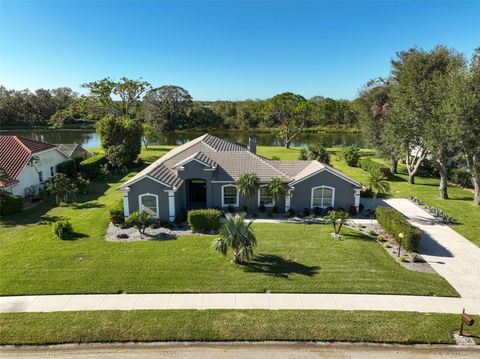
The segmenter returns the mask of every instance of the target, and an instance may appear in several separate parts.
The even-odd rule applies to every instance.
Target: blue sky
[[[429,49],[439,43],[453,47],[469,56],[474,48],[480,46],[480,2],[415,1],[311,1],[307,2],[266,1],[45,1],[0,0],[0,84],[14,89],[68,86],[80,91],[80,84],[105,77],[141,77],[154,85],[175,84],[186,88],[194,98],[206,100],[223,99],[267,98],[284,91],[292,91],[307,97],[321,95],[336,98],[354,98],[363,84],[371,78],[388,74],[390,61],[398,51],[417,46]]]

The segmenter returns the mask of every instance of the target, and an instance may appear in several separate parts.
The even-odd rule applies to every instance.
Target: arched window
[[[275,206],[275,200],[273,196],[268,190],[268,186],[260,186],[258,190],[258,206],[263,205],[266,207],[271,207]]]
[[[150,215],[157,218],[159,217],[159,209],[158,196],[154,194],[147,193],[139,196],[139,209],[140,211],[144,211]]]
[[[239,206],[239,199],[237,187],[234,185],[224,185],[220,188],[222,188],[222,207],[232,206],[237,207]]]
[[[334,206],[335,192],[335,188],[327,186],[318,186],[312,188],[311,197],[311,208],[318,207],[323,208],[332,207]]]

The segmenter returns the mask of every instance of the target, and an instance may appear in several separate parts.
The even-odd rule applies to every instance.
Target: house
[[[63,162],[70,160],[70,158],[54,145],[17,136],[0,135],[0,167],[5,178],[0,183],[0,188],[8,191],[15,195],[18,195],[23,197],[38,193],[38,190],[49,177],[55,174],[57,165]]]
[[[92,154],[88,151],[78,144],[55,144],[61,151],[69,157],[73,159],[81,159],[83,160],[91,156]]]
[[[118,189],[123,192],[124,212],[126,216],[137,210],[147,211],[156,218],[172,221],[182,210],[196,208],[211,208],[216,207],[224,209],[231,206],[240,210],[245,206],[256,211],[261,204],[267,207],[277,206],[279,211],[287,211],[291,208],[298,210],[317,207],[326,208],[331,207],[348,209],[352,206],[359,208],[361,185],[336,169],[316,161],[273,161],[256,154],[256,137],[250,137],[248,147],[237,143],[229,142],[209,134],[206,134],[175,148],[121,185]],[[241,196],[234,182],[244,173],[255,173],[261,181],[261,185],[256,196]],[[289,189],[286,196],[277,201],[268,193],[267,184],[273,177],[279,177],[287,184]]]

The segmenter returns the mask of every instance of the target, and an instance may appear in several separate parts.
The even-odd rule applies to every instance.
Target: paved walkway
[[[468,298],[477,300],[480,306],[480,248],[472,243],[448,226],[443,224],[422,209],[406,199],[386,199],[383,203],[398,210],[408,218],[412,224],[420,228],[423,232],[419,252],[430,265],[455,288],[462,298]]]
[[[471,243],[449,227],[438,222],[429,214],[406,199],[388,199],[378,204],[394,207],[408,217],[411,222],[422,229],[423,235],[420,252],[433,268],[449,282],[460,294],[462,298],[449,298],[422,296],[339,294],[238,293],[178,294],[120,294],[98,295],[59,295],[0,297],[0,312],[38,312],[96,310],[168,309],[297,309],[410,311],[448,313],[459,313],[465,307],[468,313],[480,315],[480,248]]]
[[[446,313],[460,313],[464,307],[472,314],[480,314],[480,304],[473,299],[419,296],[383,295],[332,294],[236,293],[209,293],[207,294],[119,294],[97,295],[61,295],[0,297],[0,312],[43,312],[97,310],[130,310],[153,309],[266,309],[274,310],[289,309],[311,310],[315,309],[330,310],[377,310],[431,312]]]

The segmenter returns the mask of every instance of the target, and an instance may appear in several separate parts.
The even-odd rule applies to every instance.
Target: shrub
[[[373,230],[369,230],[368,233],[370,235],[375,236],[378,234]]]
[[[330,164],[330,156],[328,152],[324,146],[320,144],[315,144],[313,145],[308,145],[307,149],[303,148],[300,150],[299,159],[300,160],[315,160],[319,161],[328,165]]]
[[[69,177],[74,177],[76,173],[76,164],[74,160],[69,160],[67,161],[66,161],[57,165],[56,170],[56,171],[64,174]]]
[[[232,205],[228,205],[226,210],[227,210],[228,213],[234,213],[235,211],[235,207]]]
[[[406,261],[404,256],[400,256],[399,261],[401,262],[405,262]]]
[[[379,224],[396,239],[397,243],[401,240],[403,248],[411,252],[417,251],[421,236],[421,232],[420,229],[412,225],[403,217],[401,213],[392,208],[376,208],[376,216]],[[398,235],[403,234],[403,239]]]
[[[76,178],[75,182],[78,192],[82,194],[88,194],[90,191],[90,180],[80,176]]]
[[[21,211],[23,207],[24,199],[20,196],[12,196],[8,195],[4,196],[2,195],[0,198],[0,214],[2,215],[6,215],[16,213]]]
[[[272,208],[272,213],[278,213],[279,209],[277,205],[274,205]]]
[[[200,210],[194,210],[188,211],[188,222],[192,230],[196,232],[204,232],[217,231],[220,227],[220,221],[221,213],[219,210],[211,209],[202,209]]]
[[[73,229],[72,225],[69,221],[65,219],[66,220],[59,220],[53,223],[52,227],[53,231],[54,234],[60,239],[65,240],[70,238],[73,233]]]
[[[187,221],[187,212],[184,210],[182,210],[175,218],[174,223],[178,226],[179,226]]]
[[[319,207],[317,206],[313,208],[313,214],[316,216],[320,216],[322,212],[322,209]]]
[[[115,207],[110,209],[110,221],[115,225],[124,223],[125,221],[124,211],[122,206],[117,206]]]
[[[142,235],[144,234],[146,229],[150,222],[151,222],[152,218],[147,212],[141,211],[135,211],[128,216],[126,221],[129,225],[133,225],[139,232],[141,236]]]
[[[349,167],[355,167],[358,165],[358,161],[360,157],[360,148],[356,146],[346,146],[348,147],[343,147],[341,153],[341,157]]]
[[[465,188],[473,188],[473,186],[472,175],[467,170],[459,169],[454,169],[449,172],[449,180],[453,183]]]
[[[261,204],[260,205],[258,208],[260,212],[265,212],[266,208],[265,205]]]
[[[355,216],[358,212],[356,207],[354,206],[350,206],[349,211],[349,212],[351,216]]]
[[[103,166],[109,164],[105,154],[100,153],[86,159],[79,164],[79,171],[86,177],[90,179],[98,179],[104,177]]]
[[[243,205],[242,210],[247,213],[248,211],[248,206],[244,206]]]
[[[293,208],[289,208],[288,213],[290,216],[294,216],[296,212],[295,211]]]
[[[388,178],[391,176],[391,172],[390,172],[389,168],[380,163],[376,162],[369,158],[360,158],[358,161],[358,166],[365,171],[371,174],[377,172],[375,173],[379,173],[385,177]]]
[[[310,214],[310,209],[308,208],[304,208],[303,211],[303,215],[305,216],[309,216]]]

